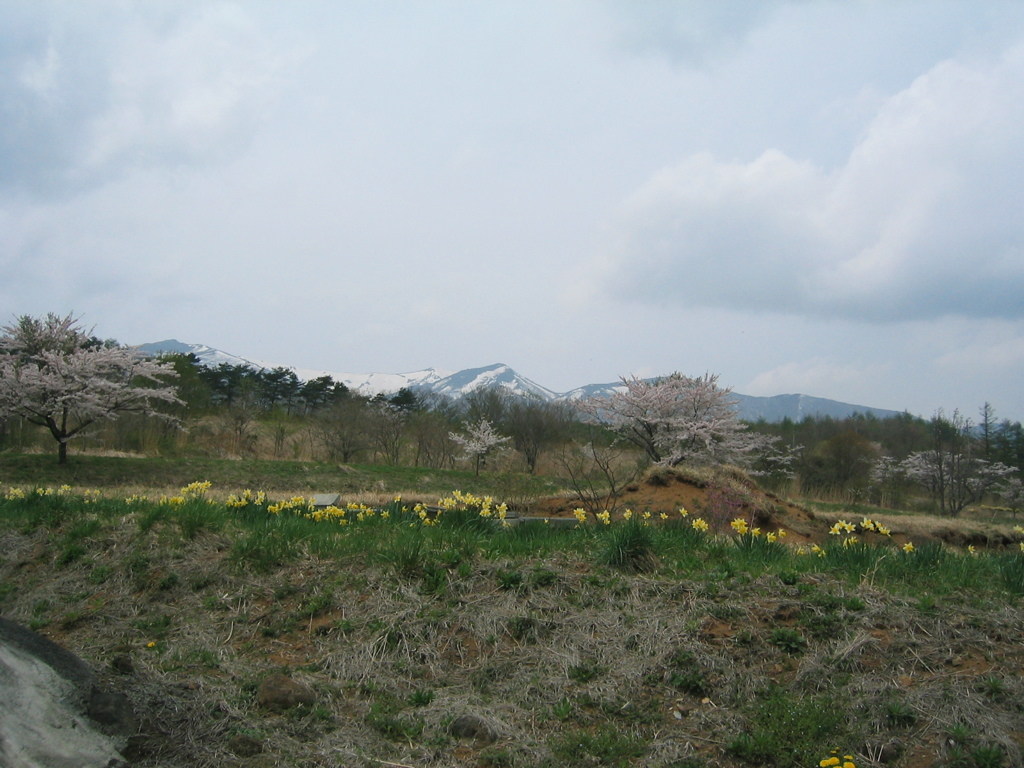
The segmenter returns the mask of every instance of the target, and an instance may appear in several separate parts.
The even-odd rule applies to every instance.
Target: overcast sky
[[[501,361],[556,392],[625,375],[720,373],[720,382],[750,396],[801,393],[923,415],[958,408],[973,418],[987,400],[1001,417],[1024,420],[1024,3],[987,1],[543,0],[188,2],[0,0],[0,321],[24,314],[75,313],[100,336],[134,344],[174,338],[277,364],[352,373],[470,368]]]

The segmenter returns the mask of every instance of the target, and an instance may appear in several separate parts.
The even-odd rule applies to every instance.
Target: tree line
[[[309,459],[450,468],[464,464],[479,472],[497,468],[552,472],[568,479],[581,497],[625,488],[645,466],[715,463],[737,464],[782,491],[896,505],[917,489],[924,489],[938,509],[951,516],[995,490],[1011,500],[1024,468],[1024,430],[1018,422],[998,418],[990,404],[982,405],[976,422],[959,413],[938,413],[928,420],[906,414],[884,419],[860,414],[844,419],[808,417],[797,421],[743,423],[737,417],[731,393],[713,374],[692,377],[677,373],[651,381],[624,377],[616,393],[578,403],[550,402],[497,389],[481,389],[457,400],[411,389],[368,397],[327,376],[301,381],[292,369],[225,364],[205,367],[195,355],[172,354],[151,360],[113,341],[100,341],[74,317],[51,315],[41,318],[23,317],[0,330],[0,448],[24,449],[41,429],[58,443],[59,460],[67,461],[67,445],[74,440],[106,450]]]

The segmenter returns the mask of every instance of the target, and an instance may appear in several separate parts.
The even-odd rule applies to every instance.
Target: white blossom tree
[[[155,409],[157,403],[179,403],[175,388],[167,383],[176,377],[172,364],[144,359],[135,348],[100,341],[86,331],[72,315],[62,317],[51,313],[44,318],[21,316],[13,324],[0,328],[0,417],[18,416],[30,422],[47,428],[58,444],[58,461],[62,464],[67,462],[67,444],[94,424],[129,412],[155,415],[172,420],[171,416]]]
[[[646,380],[635,377],[621,378],[622,387],[607,397],[595,397],[581,402],[580,408],[595,419],[605,423],[625,440],[642,449],[653,463],[674,466],[689,461],[747,464],[757,453],[766,449],[774,438],[749,431],[739,419],[731,388],[718,387],[718,375],[709,373],[696,377],[689,377],[677,372],[662,378]]]
[[[908,478],[917,482],[930,493],[940,512],[951,517],[957,516],[969,505],[981,500],[985,494],[995,490],[999,484],[1013,473],[1014,469],[998,462],[990,462],[978,457],[979,450],[972,433],[973,423],[956,411],[948,419],[941,411],[933,417],[931,424],[933,449],[913,453],[900,464]]]
[[[489,454],[512,438],[498,434],[487,419],[482,418],[471,424],[467,425],[465,433],[450,432],[449,436],[451,440],[460,446],[464,452],[463,458],[474,460],[475,475],[478,475],[481,467]]]

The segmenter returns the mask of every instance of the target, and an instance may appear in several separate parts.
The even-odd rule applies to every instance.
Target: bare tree
[[[383,400],[379,400],[372,403],[368,413],[369,433],[371,442],[377,452],[386,464],[396,465],[400,463],[402,443],[405,432],[407,413]]]
[[[638,459],[637,452],[617,441],[609,445],[592,441],[582,445],[574,444],[566,446],[556,454],[556,462],[565,474],[576,497],[585,510],[594,515],[605,509],[615,511],[624,492],[639,476],[643,469],[643,461]]]
[[[533,398],[521,397],[509,402],[505,424],[505,428],[512,439],[513,445],[523,455],[529,472],[534,474],[540,453],[567,437],[570,425],[575,421],[575,415],[571,407],[564,403],[552,403]]]
[[[0,416],[17,415],[34,424],[46,427],[58,444],[58,462],[67,463],[67,443],[98,422],[113,419],[124,413],[140,413],[173,420],[172,416],[157,409],[158,404],[180,404],[174,387],[169,384],[176,376],[172,365],[146,359],[134,348],[98,340],[70,314],[63,317],[50,313],[44,318],[21,316],[14,324],[3,327],[0,337]]]
[[[708,374],[691,378],[677,372],[659,379],[645,380],[635,377],[621,378],[622,387],[609,396],[592,398],[581,403],[581,409],[597,420],[606,423],[622,438],[642,449],[652,462],[673,467],[687,461],[749,463],[750,457],[776,439],[750,431],[739,419],[730,388],[718,387],[718,375]]]
[[[317,411],[314,421],[314,432],[331,460],[339,459],[343,462],[347,463],[370,447],[370,420],[368,414],[368,405],[364,399],[357,397],[346,397],[335,404]]]
[[[452,468],[455,458],[455,445],[450,437],[451,418],[441,413],[428,410],[420,410],[410,415],[407,425],[408,432],[412,442],[414,451],[414,465],[438,468]]]

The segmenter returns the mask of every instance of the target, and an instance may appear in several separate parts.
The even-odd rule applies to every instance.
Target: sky
[[[167,0],[0,0],[0,323],[24,315],[75,314],[99,336],[135,345],[172,338],[279,365],[350,373],[458,370],[501,362],[555,392],[630,375],[717,373],[721,384],[751,396],[799,393],[930,417],[941,408],[974,417],[986,401],[1000,418],[1024,419],[1024,3],[1010,1],[758,0],[345,0]]]

